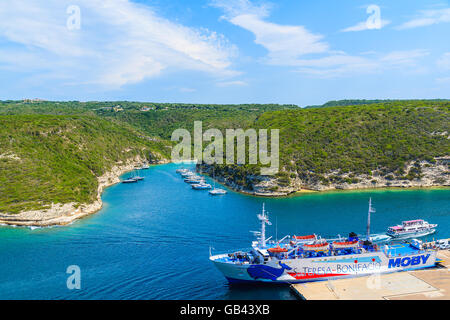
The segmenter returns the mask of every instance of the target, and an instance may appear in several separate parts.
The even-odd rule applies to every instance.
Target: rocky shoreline
[[[251,188],[246,187],[236,182],[233,178],[216,175],[215,178],[218,182],[223,184],[240,193],[257,196],[268,197],[283,197],[298,193],[331,191],[342,190],[356,190],[371,189],[394,188],[419,188],[442,187],[450,187],[449,157],[437,159],[433,164],[425,161],[409,163],[406,167],[405,172],[417,171],[421,174],[412,179],[397,176],[391,173],[385,174],[375,170],[371,175],[357,175],[350,173],[341,173],[338,171],[334,171],[322,176],[329,183],[323,183],[323,180],[315,179],[304,180],[291,173],[293,176],[280,182],[279,177],[251,175],[246,176],[246,180],[250,182]],[[211,176],[213,175],[210,166],[202,165],[197,169]]]
[[[139,156],[129,160],[125,163],[119,163],[108,172],[98,178],[98,182],[97,199],[93,203],[80,205],[75,203],[57,204],[52,204],[50,208],[41,210],[25,211],[14,215],[0,214],[0,225],[39,227],[60,226],[69,224],[79,219],[98,212],[102,208],[103,204],[101,199],[101,195],[104,189],[120,182],[120,176],[127,172],[134,170],[136,166],[147,161]],[[158,164],[167,163],[166,159],[159,161],[153,161],[152,164]]]
[[[283,197],[298,193],[344,190],[356,190],[390,188],[418,188],[441,187],[450,187],[450,176],[448,158],[444,161],[437,161],[432,165],[426,162],[420,162],[421,178],[406,180],[393,176],[379,175],[376,171],[370,175],[354,175],[350,173],[340,174],[336,171],[328,173],[325,177],[338,177],[341,182],[324,184],[319,181],[304,181],[297,177],[289,179],[289,183],[280,183],[277,177],[271,176],[247,176],[248,180],[255,182],[249,190],[229,177],[215,176],[215,180],[240,193],[256,196],[269,197]],[[25,211],[15,215],[0,214],[0,225],[35,227],[63,226],[99,211],[103,205],[101,198],[102,192],[108,187],[120,182],[120,176],[127,172],[134,170],[136,166],[147,161],[139,156],[124,163],[119,163],[104,175],[98,178],[97,198],[93,203],[80,205],[75,203],[57,204],[52,204],[50,208],[41,210]],[[211,167],[204,165],[196,168],[206,174],[212,176]],[[171,162],[165,159],[152,161],[151,164],[165,164]],[[415,165],[411,162],[406,168],[407,172]]]

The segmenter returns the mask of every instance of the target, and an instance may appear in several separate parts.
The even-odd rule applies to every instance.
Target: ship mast
[[[257,216],[261,223],[260,242],[261,249],[266,247],[265,224],[271,225],[271,223],[268,218],[265,211],[265,204],[263,203],[262,213],[257,215]]]
[[[368,216],[367,227],[367,240],[370,240],[370,229],[371,217],[371,213],[375,212],[375,210],[376,209],[372,208],[371,198],[370,197],[369,202]]]

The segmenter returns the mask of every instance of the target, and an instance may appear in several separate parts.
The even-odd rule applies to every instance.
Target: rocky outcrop
[[[218,175],[215,176],[216,180],[239,192],[260,196],[275,197],[288,195],[293,193],[309,191],[350,190],[360,189],[383,188],[393,187],[400,188],[443,187],[450,186],[449,156],[442,158],[436,158],[433,163],[425,161],[418,162],[418,161],[408,163],[404,169],[402,174],[387,172],[383,170],[375,170],[370,174],[357,175],[350,172],[342,173],[338,170],[324,174],[319,177],[313,174],[309,175],[307,173],[303,179],[299,177],[297,173],[287,173],[277,176],[265,176],[247,175],[245,178],[247,185],[245,186],[235,180],[232,174],[225,177]],[[203,165],[199,168],[210,175],[212,171],[211,167]]]

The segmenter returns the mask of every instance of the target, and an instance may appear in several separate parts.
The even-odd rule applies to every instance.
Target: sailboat
[[[209,191],[209,194],[212,195],[224,195],[228,192],[226,190],[218,188],[216,188],[216,184],[214,171],[213,170],[213,175],[214,185],[213,189]]]
[[[130,177],[124,180],[122,180],[122,183],[137,183],[138,181],[138,180],[132,177]]]
[[[138,181],[144,180],[144,177],[134,174],[133,179],[137,180]]]

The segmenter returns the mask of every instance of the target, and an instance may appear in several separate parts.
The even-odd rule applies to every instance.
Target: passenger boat
[[[436,248],[421,248],[407,244],[379,246],[370,242],[368,237],[364,240],[352,232],[348,238],[334,241],[330,244],[328,240],[310,236],[306,239],[298,239],[304,241],[309,239],[310,243],[300,243],[290,236],[286,236],[280,241],[276,241],[266,238],[266,225],[271,225],[263,204],[262,213],[257,215],[261,225],[260,231],[254,233],[257,238],[248,250],[212,255],[210,248],[210,260],[230,283],[245,283],[254,282],[277,283],[294,283],[366,276],[371,274],[386,273],[433,267],[436,263]]]
[[[437,224],[431,224],[421,219],[416,219],[418,220],[403,221],[401,225],[389,227],[386,233],[389,236],[393,238],[399,238],[403,239],[412,238],[422,237],[434,233],[436,230]]]

